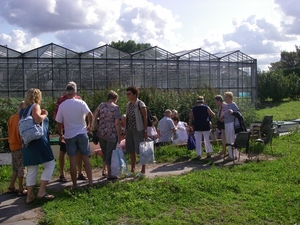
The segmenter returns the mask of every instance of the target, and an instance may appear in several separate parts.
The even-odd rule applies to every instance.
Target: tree
[[[115,48],[119,50],[127,53],[131,53],[142,50],[148,48],[152,47],[150,43],[135,43],[135,41],[131,40],[126,41],[128,42],[120,41],[116,42],[112,41],[110,44],[110,46]]]
[[[269,68],[270,71],[277,71],[280,69],[288,69],[300,67],[300,50],[299,46],[295,45],[296,51],[289,52],[287,51],[282,51],[280,55],[280,61],[271,63],[271,65]]]

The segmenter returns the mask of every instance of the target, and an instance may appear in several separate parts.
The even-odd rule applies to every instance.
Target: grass
[[[39,223],[48,225],[57,224],[177,224],[300,224],[300,210],[300,159],[299,152],[300,132],[294,132],[290,135],[278,137],[273,140],[274,160],[255,162],[250,162],[240,166],[226,167],[219,167],[213,164],[210,170],[194,171],[184,175],[164,177],[159,177],[152,179],[144,179],[125,182],[119,182],[98,186],[94,189],[80,190],[73,192],[66,190],[55,193],[56,197],[52,202],[46,202],[34,203],[34,207],[41,206],[45,213],[45,217]],[[165,146],[155,153],[157,163],[181,161],[187,159],[193,159],[196,155],[194,151],[188,151],[184,148]],[[262,116],[273,112],[274,120],[285,120],[298,118],[296,113],[287,119],[278,115],[288,112],[286,105],[295,108],[299,102],[279,104],[274,112],[267,109],[257,111]],[[7,189],[11,167],[4,166],[0,168],[1,187]],[[101,160],[92,158],[93,167],[101,166]],[[220,145],[214,145],[214,152],[220,150]],[[270,153],[270,147],[265,148],[265,153]],[[207,163],[207,160],[202,160],[198,163]]]
[[[185,175],[144,179],[138,181],[120,182],[99,186],[95,189],[83,190],[72,193],[67,190],[60,192],[54,201],[45,203],[42,207],[47,215],[40,224],[295,224],[300,222],[299,210],[300,206],[300,191],[299,187],[300,181],[300,158],[298,152],[298,147],[300,143],[300,133],[295,133],[289,136],[280,137],[275,139],[273,145],[274,154],[279,157],[275,160],[263,161],[257,163],[251,162],[244,165],[225,168],[219,168],[214,166],[209,170],[195,171]],[[168,153],[168,149],[163,150]]]
[[[289,121],[294,120],[300,118],[299,111],[299,109],[300,101],[289,101],[291,102],[273,103],[265,103],[263,107],[265,107],[264,108],[260,110],[256,110],[257,116],[261,121],[265,115],[273,115],[273,120],[278,121]]]

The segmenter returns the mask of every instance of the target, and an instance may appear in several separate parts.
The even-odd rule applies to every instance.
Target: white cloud
[[[31,38],[22,31],[20,30],[13,30],[9,35],[5,34],[0,34],[0,43],[2,43],[8,47],[15,50],[22,52],[28,51],[28,50],[36,48],[41,46],[41,43],[39,39],[37,38]]]

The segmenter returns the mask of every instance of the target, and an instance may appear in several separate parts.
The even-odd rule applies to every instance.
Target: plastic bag
[[[139,148],[140,164],[143,165],[155,163],[154,154],[154,142],[152,141],[144,141],[139,144]]]

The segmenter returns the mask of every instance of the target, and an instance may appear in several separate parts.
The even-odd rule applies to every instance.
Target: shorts
[[[100,138],[99,141],[100,145],[103,155],[103,160],[107,165],[111,165],[111,163],[112,151],[116,149],[117,142],[110,142]]]
[[[16,173],[18,177],[24,177],[25,173],[25,167],[23,166],[22,155],[22,149],[17,150],[13,151],[12,152],[12,167],[13,173]]]
[[[86,156],[90,155],[90,151],[88,135],[86,134],[79,134],[74,137],[69,139],[65,139],[66,145],[66,149],[68,156],[76,156],[78,150],[81,154],[81,155]]]
[[[126,153],[135,153],[139,154],[139,144],[144,141],[144,130],[140,131],[137,131],[136,127],[135,129],[128,129],[126,132],[126,143],[125,141],[126,149]]]

